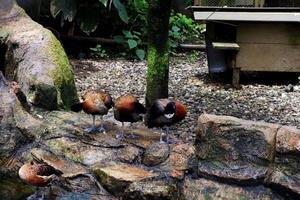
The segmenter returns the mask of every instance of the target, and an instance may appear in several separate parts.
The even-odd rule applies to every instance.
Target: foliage
[[[121,44],[125,44],[127,52],[127,53],[132,54],[133,51],[137,57],[141,60],[143,60],[145,57],[145,51],[142,42],[141,37],[141,33],[136,31],[126,31],[124,30],[122,31],[123,35],[116,35],[114,38],[117,43]]]
[[[129,0],[126,5],[126,10],[127,8],[129,18],[129,22],[126,27],[122,30],[122,34],[118,35],[115,35],[114,38],[116,42],[124,45],[126,51],[126,55],[133,56],[138,58],[142,61],[145,57],[145,42],[147,34],[147,16],[146,14],[148,10],[148,1],[146,0]]]
[[[60,17],[61,21],[61,25],[63,26],[65,21],[73,22],[75,20],[79,26],[81,30],[87,34],[89,34],[94,31],[95,31],[98,26],[99,22],[101,18],[100,13],[101,9],[108,8],[112,3],[117,11],[120,18],[123,22],[128,23],[129,18],[125,6],[118,0],[89,0],[85,1],[81,0],[51,0],[50,4],[50,8],[51,14],[54,18]]]
[[[105,49],[99,44],[97,44],[96,47],[92,48],[90,48],[91,54],[91,56],[97,59],[106,58],[108,56]]]
[[[172,13],[170,20],[169,40],[169,44],[173,53],[180,43],[182,43],[188,41],[198,41],[202,39],[203,35],[202,33],[205,31],[205,26],[194,22],[194,20],[180,13]]]

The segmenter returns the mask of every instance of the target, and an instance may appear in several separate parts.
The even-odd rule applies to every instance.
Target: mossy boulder
[[[37,106],[52,110],[58,108],[69,109],[71,105],[78,101],[72,68],[64,50],[60,43],[51,32],[29,18],[22,9],[15,5],[12,11],[6,15],[12,15],[12,17],[0,16],[0,33],[6,33],[0,35],[6,35],[5,45],[7,45],[5,56],[7,60],[12,60],[15,62],[5,62],[4,72],[11,72],[4,74],[8,80],[14,80],[20,83],[22,89],[31,103]]]

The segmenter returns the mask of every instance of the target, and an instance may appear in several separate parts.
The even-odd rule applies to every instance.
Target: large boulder
[[[27,112],[23,108],[15,93],[12,92],[11,89],[0,71],[0,167],[5,163],[10,161],[15,153],[16,153],[17,149],[26,144],[32,142],[36,136],[36,131],[43,127],[42,126],[40,121],[34,118]]]
[[[198,123],[197,142],[196,140],[197,155],[199,159],[198,171],[200,175],[215,177],[241,183],[260,182],[261,184],[270,172],[270,166],[273,160],[274,154],[276,133],[280,126],[278,125],[261,122],[257,122],[249,121],[227,116],[219,116],[204,114],[199,117]]]
[[[75,86],[73,72],[65,52],[60,43],[51,32],[29,18],[22,9],[15,5],[10,12],[0,15],[0,35],[5,35],[0,41],[1,45],[3,46],[5,57],[4,69],[1,69],[8,80],[14,80],[18,82],[31,103],[38,106],[48,109],[66,108],[67,110],[73,104],[78,102],[78,98]]]
[[[300,130],[292,127],[282,126],[278,131],[276,139],[276,148],[274,168],[273,172],[269,181],[273,185],[286,190],[300,195],[300,136]]]
[[[93,170],[97,175],[98,176],[100,181],[104,186],[107,190],[116,195],[117,195],[121,196],[124,191],[125,193],[125,191],[130,184],[134,183],[148,180],[159,176],[159,174],[157,173],[151,172],[140,167],[133,166],[125,164],[119,163],[112,163],[112,164],[105,166],[95,166]]]
[[[245,187],[240,186],[221,183],[215,181],[209,180],[203,178],[195,179],[187,178],[184,180],[183,187],[182,200],[246,200],[251,199],[256,200],[254,199],[265,200],[283,200],[283,198],[268,188],[261,186],[243,186]]]

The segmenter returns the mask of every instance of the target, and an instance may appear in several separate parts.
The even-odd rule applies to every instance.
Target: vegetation
[[[128,20],[129,20],[125,6],[118,0],[98,0],[100,1],[92,0],[85,1],[77,0],[51,0],[50,7],[51,15],[56,18],[59,17],[62,25],[63,25],[65,21],[71,22],[76,21],[81,30],[87,34],[89,34],[97,29],[101,18],[101,13],[105,7],[106,8],[111,9],[111,4],[116,9],[120,18],[124,23],[128,24]]]
[[[170,19],[169,41],[171,49],[171,53],[175,54],[177,49],[179,45],[179,43],[189,42],[193,42],[203,40],[203,33],[205,30],[205,26],[202,24],[195,23],[194,20],[180,13],[175,13],[173,12],[170,18]]]
[[[90,48],[91,54],[92,57],[97,59],[106,58],[108,56],[105,49],[99,44],[97,44],[96,47],[92,48]]]

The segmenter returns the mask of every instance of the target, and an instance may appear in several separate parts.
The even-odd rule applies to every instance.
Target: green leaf
[[[145,0],[134,0],[134,4],[135,8],[141,12],[146,12],[148,8],[148,2]]]
[[[180,28],[176,26],[172,26],[172,31],[177,32],[181,31],[180,30]]]
[[[134,48],[138,45],[137,44],[136,40],[130,39],[128,40],[127,41],[127,42],[129,46],[130,49]]]
[[[115,37],[114,35],[114,40],[118,43],[120,44],[125,42],[125,40],[123,36],[121,35],[116,35]]]
[[[108,0],[99,0],[99,2],[101,2],[106,8],[108,4]]]
[[[56,18],[58,14],[62,12],[63,19],[68,21],[71,22],[73,21],[76,15],[77,11],[77,1],[71,0],[51,0],[50,6],[50,10],[51,14],[54,18]]]
[[[97,29],[97,27],[99,23],[100,17],[100,13],[98,9],[99,8],[98,6],[94,6],[84,5],[79,8],[78,11],[77,18],[76,16],[77,23],[81,30],[87,34],[89,34]]]
[[[125,39],[126,38],[132,39],[133,37],[132,33],[130,31],[126,31],[124,30],[121,32],[125,35]]]
[[[121,0],[113,0],[113,3],[118,12],[119,16],[123,22],[126,22],[124,23],[128,24],[128,17],[127,12],[125,6],[119,1]]]
[[[137,56],[140,60],[143,60],[145,57],[145,51],[142,49],[137,49],[135,52]]]

